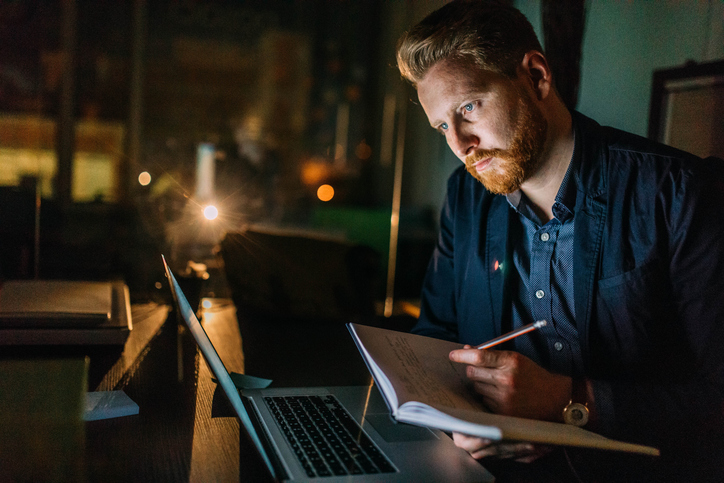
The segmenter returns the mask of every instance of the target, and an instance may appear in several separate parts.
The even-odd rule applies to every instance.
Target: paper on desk
[[[86,393],[84,417],[84,421],[90,421],[113,418],[138,414],[140,407],[121,390],[116,391],[98,391]]]
[[[239,389],[262,389],[268,387],[272,382],[272,380],[231,372],[230,376],[235,385]]]
[[[257,377],[233,372],[230,372],[229,375],[237,389],[241,390],[248,389],[262,389],[268,387],[272,382],[272,380]],[[213,381],[218,384],[217,378],[212,378]]]

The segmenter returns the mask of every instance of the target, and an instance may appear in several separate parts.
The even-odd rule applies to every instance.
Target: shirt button
[[[551,236],[547,233],[542,233],[540,236],[540,240],[544,242],[548,241],[550,237]]]
[[[542,290],[538,290],[535,292],[535,296],[539,299],[541,299],[545,296],[545,292]]]
[[[563,344],[560,342],[555,342],[554,345],[554,349],[555,347],[556,351],[560,351],[563,350]]]

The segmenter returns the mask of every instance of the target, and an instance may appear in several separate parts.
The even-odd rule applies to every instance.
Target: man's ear
[[[553,88],[553,80],[551,71],[546,58],[541,52],[535,51],[530,51],[525,54],[519,68],[520,68],[519,75],[528,83],[535,93],[537,100],[544,100],[551,92]]]

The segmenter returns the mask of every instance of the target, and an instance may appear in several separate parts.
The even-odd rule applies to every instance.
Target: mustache
[[[476,150],[465,158],[465,164],[467,168],[471,168],[473,166],[478,162],[485,159],[497,157],[499,158],[506,153],[501,149],[479,149]]]

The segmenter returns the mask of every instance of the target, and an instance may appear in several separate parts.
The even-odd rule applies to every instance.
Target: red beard
[[[540,157],[545,143],[547,131],[547,122],[540,110],[532,101],[526,91],[519,89],[518,118],[513,137],[509,149],[476,150],[465,159],[466,168],[470,174],[481,182],[491,192],[497,194],[509,194],[519,189],[523,182],[527,180],[540,164]],[[489,158],[495,158],[492,164],[480,174],[474,166],[478,161]]]

